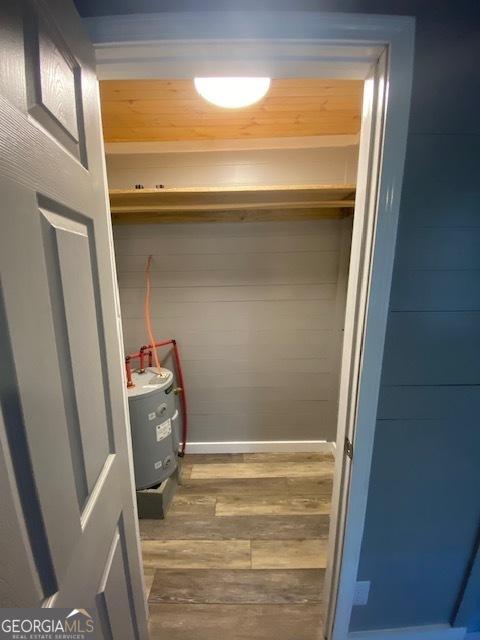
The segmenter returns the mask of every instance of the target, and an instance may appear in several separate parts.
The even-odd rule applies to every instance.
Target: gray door
[[[3,0],[0,5],[0,364],[1,368],[0,475],[0,604],[4,606],[53,606],[96,610],[103,637],[117,640],[147,637],[125,399],[123,390],[120,322],[106,190],[97,82],[92,51],[72,2],[64,0],[34,1]]]

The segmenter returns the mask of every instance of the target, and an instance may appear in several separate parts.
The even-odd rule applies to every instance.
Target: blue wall
[[[416,58],[408,149],[394,277],[366,523],[358,579],[373,581],[368,605],[354,608],[351,627],[355,630],[453,622],[460,593],[472,561],[480,524],[480,65],[480,1],[398,0],[276,0],[235,1],[78,0],[77,5],[84,15],[166,10],[259,9],[330,10],[415,15],[417,19]],[[480,627],[480,571],[475,563],[467,598],[457,622],[469,625],[472,630]]]
[[[454,15],[417,15],[416,57],[411,118],[396,257],[366,523],[358,578],[372,581],[369,605],[354,608],[351,629],[383,628],[454,622],[457,604],[475,546],[480,523],[480,298],[480,75],[474,66],[480,57],[479,3],[471,3],[471,8],[451,2]],[[469,589],[476,592],[476,611],[480,613],[480,580]],[[474,615],[457,622],[477,629]]]
[[[359,578],[373,580],[369,605],[355,608],[351,626],[356,629],[453,622],[458,598],[474,548],[480,524],[480,211],[480,141],[477,122],[468,119],[473,97],[465,91],[452,102],[446,85],[446,97],[458,119],[435,122],[440,131],[410,134],[392,293],[367,516],[359,574]],[[476,582],[477,608],[480,613],[480,580]],[[472,136],[456,129],[463,125],[472,128]],[[438,65],[450,62],[439,56]],[[472,631],[477,625],[472,617],[470,625]]]

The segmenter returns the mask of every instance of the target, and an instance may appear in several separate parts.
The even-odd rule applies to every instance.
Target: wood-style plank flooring
[[[317,640],[322,622],[322,589],[326,563],[330,505],[333,473],[333,456],[315,453],[292,454],[227,454],[186,456],[183,465],[183,480],[165,520],[140,520],[140,527],[146,583],[150,613],[151,640],[253,640]]]

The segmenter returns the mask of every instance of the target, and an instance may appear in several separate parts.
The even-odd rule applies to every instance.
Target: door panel
[[[52,297],[56,301],[58,312],[62,317],[62,332],[57,338],[66,346],[64,356],[59,363],[62,378],[64,368],[68,368],[71,387],[68,391],[76,408],[76,422],[80,431],[76,439],[81,446],[71,453],[77,460],[78,467],[82,461],[81,473],[85,479],[87,495],[91,492],[110,451],[110,420],[107,416],[101,367],[98,328],[102,323],[101,313],[96,308],[90,253],[91,240],[88,225],[83,221],[73,219],[68,214],[62,215],[43,210],[44,224],[44,239],[48,242],[46,254],[52,261],[49,280]],[[98,429],[98,424],[107,425],[107,429]]]
[[[67,433],[69,441],[72,467],[79,508],[83,506],[87,498],[89,491],[86,472],[81,427],[74,380],[66,314],[64,305],[63,288],[61,278],[61,268],[59,264],[58,248],[54,226],[55,214],[42,210],[41,215],[42,232],[52,313],[58,365],[61,370],[61,381],[65,411]]]
[[[5,436],[5,426],[3,417],[0,413],[0,485],[3,489],[0,493],[0,508],[2,515],[2,525],[9,530],[2,532],[2,536],[8,537],[11,541],[10,553],[2,556],[0,564],[0,571],[2,578],[0,582],[0,599],[4,606],[26,606],[29,602],[41,600],[42,595],[41,586],[36,573],[34,561],[28,539],[28,533],[24,521],[19,516],[21,509],[14,474],[9,456],[8,445]]]
[[[83,107],[81,85],[81,69],[62,36],[59,29],[52,21],[47,11],[40,5],[33,5],[24,19],[24,39],[27,103],[29,113],[61,144],[73,155],[86,164],[85,145],[85,133],[83,119]]]
[[[0,439],[2,450],[2,475],[0,482],[2,500],[0,537],[7,552],[0,554],[0,573],[2,577],[0,593],[0,601],[3,606],[28,606],[33,602],[39,602],[44,598],[46,593],[53,593],[56,587],[52,563],[43,520],[33,477],[32,467],[14,362],[8,326],[3,288],[0,281],[0,343],[2,347],[2,356],[0,360],[0,399],[1,407],[0,430]]]
[[[129,609],[128,605],[129,597],[124,575],[123,546],[120,536],[120,530],[116,529],[97,599],[98,607],[102,622],[103,633],[106,639],[128,639],[134,637],[131,618],[128,613]]]
[[[1,45],[5,58],[0,64],[0,190],[2,197],[0,256],[3,320],[0,324],[2,343],[0,450],[3,456],[0,537],[3,573],[9,580],[0,587],[0,606],[57,606],[97,610],[105,638],[147,638],[145,605],[143,595],[123,371],[119,315],[105,177],[97,84],[92,53],[72,4],[62,0],[32,1],[1,3],[0,24],[8,24],[8,40]],[[17,571],[7,562],[10,555],[17,558]]]
[[[74,549],[81,539],[80,515],[74,479],[60,372],[56,358],[56,345],[41,231],[41,216],[35,194],[21,185],[0,179],[0,188],[4,205],[2,220],[2,229],[0,258],[2,282],[9,334],[28,448],[31,456],[32,472],[54,569],[54,583],[50,589],[57,589]],[[52,592],[45,592],[44,597],[52,596]],[[58,527],[59,517],[63,524]]]

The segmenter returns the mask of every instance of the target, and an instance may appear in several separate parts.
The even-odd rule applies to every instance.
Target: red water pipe
[[[144,374],[145,368],[144,362],[145,358],[145,351],[147,348],[146,346],[142,346],[139,351],[139,358],[140,362],[139,367],[139,372]]]
[[[149,366],[152,366],[153,349],[165,346],[172,345],[179,388],[181,410],[183,419],[182,424],[182,445],[179,454],[182,458],[184,456],[188,433],[188,419],[187,404],[183,372],[180,355],[177,343],[175,339],[168,339],[141,347],[139,351],[135,353],[128,354],[125,359],[125,363],[127,375],[127,387],[135,386],[132,380],[132,374],[130,362],[133,359],[140,359],[140,370],[142,370],[144,361],[145,353],[148,349]]]
[[[129,359],[140,359],[142,354],[142,350],[145,351],[147,350],[153,350],[153,345],[145,345],[137,352],[128,354]],[[175,342],[174,339],[162,340],[164,341],[155,342],[155,347],[161,347],[166,346]],[[152,353],[149,352],[149,359],[153,355],[153,351]]]
[[[180,355],[177,343],[174,338],[172,341],[175,363],[180,391],[180,401],[183,421],[182,424],[182,445],[179,454],[182,458],[185,454],[188,432],[188,419],[187,404],[183,371],[181,363]]]
[[[125,359],[126,376],[127,380],[127,388],[130,388],[134,386],[134,384],[132,378],[132,371],[130,363],[130,356],[127,355]]]

